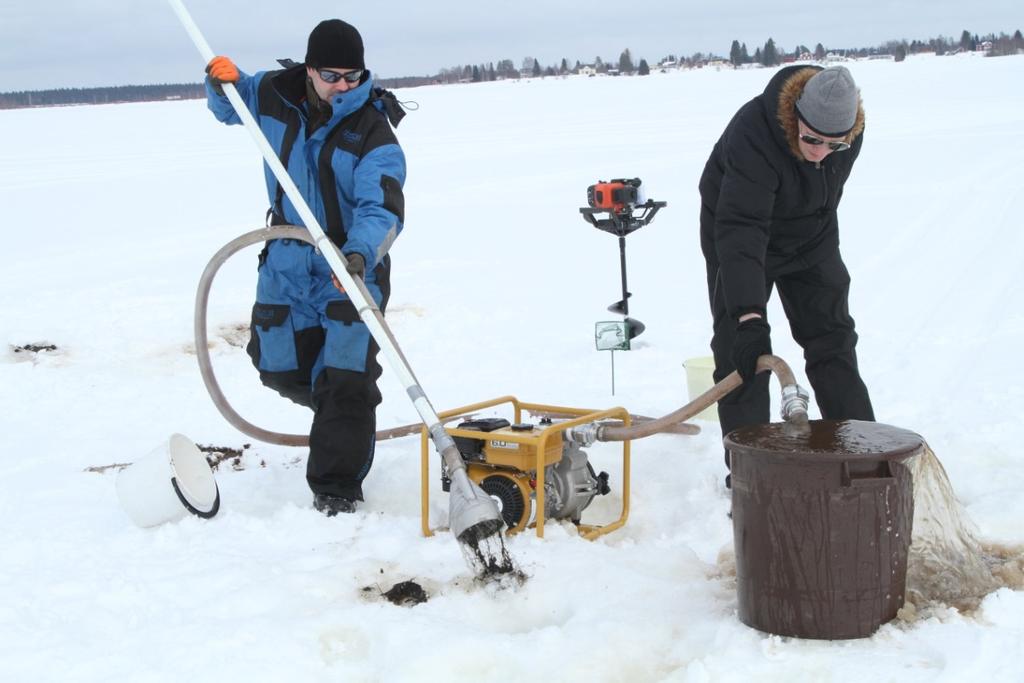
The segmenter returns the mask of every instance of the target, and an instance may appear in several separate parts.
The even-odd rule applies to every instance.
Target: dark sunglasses
[[[350,84],[354,84],[360,81],[365,70],[357,70],[342,74],[338,72],[325,69],[319,69],[317,73],[322,80],[327,83],[332,84],[338,83],[339,81],[344,80]]]
[[[849,150],[850,146],[848,143],[840,141],[831,141],[827,142],[821,138],[808,134],[800,134],[800,140],[810,145],[817,146],[825,144],[834,152]]]

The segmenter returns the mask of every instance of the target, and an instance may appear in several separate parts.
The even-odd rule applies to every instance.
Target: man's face
[[[307,74],[310,78],[316,92],[320,99],[326,102],[330,102],[334,96],[355,88],[359,86],[358,77],[352,82],[343,77],[347,74],[351,77],[356,74],[362,75],[362,70],[355,69],[331,68],[315,69],[307,65]],[[323,78],[327,75],[330,80],[335,78],[329,74],[337,74],[342,77],[337,78],[336,82],[332,83]]]
[[[834,138],[822,136],[817,133],[808,127],[803,121],[798,119],[798,143],[799,149],[805,160],[816,163],[820,162],[833,152],[828,143],[841,143],[845,142],[845,137]],[[813,140],[821,140],[823,144],[815,144],[805,141],[804,135]]]

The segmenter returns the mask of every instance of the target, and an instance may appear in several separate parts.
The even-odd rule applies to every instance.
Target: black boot
[[[315,494],[313,505],[317,511],[321,512],[327,516],[332,517],[340,513],[354,513],[356,510],[356,502],[347,498],[325,494]]]

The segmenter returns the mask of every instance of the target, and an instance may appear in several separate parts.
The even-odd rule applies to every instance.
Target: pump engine
[[[538,484],[537,459],[541,428],[529,423],[512,424],[505,418],[485,418],[463,421],[450,431],[467,468],[468,476],[496,501],[510,533],[521,531],[530,522]],[[567,519],[579,525],[583,512],[597,495],[605,495],[610,491],[607,472],[596,473],[585,452],[574,442],[559,438],[549,440],[544,446],[544,516],[548,519]]]

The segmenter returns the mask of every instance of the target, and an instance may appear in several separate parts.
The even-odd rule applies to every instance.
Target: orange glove
[[[209,77],[215,91],[222,93],[221,83],[236,83],[239,79],[239,73],[238,69],[231,59],[225,56],[215,56],[208,64],[205,70]]]

